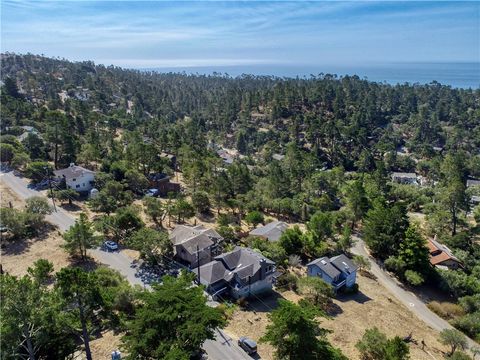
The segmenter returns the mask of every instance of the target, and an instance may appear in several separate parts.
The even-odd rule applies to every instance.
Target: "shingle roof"
[[[271,241],[278,241],[284,231],[288,228],[288,224],[284,222],[280,221],[274,221],[263,226],[257,228],[251,231],[250,234],[251,235],[264,237]]]
[[[69,179],[80,177],[84,175],[85,174],[95,174],[95,172],[82,167],[72,164],[67,168],[53,171],[55,172],[53,173],[58,177],[64,177],[68,180]]]
[[[323,257],[312,261],[306,266],[316,266],[320,268],[324,272],[333,279],[340,275],[342,272],[348,274],[358,269],[358,266],[353,263],[346,255],[342,254],[331,258]]]
[[[199,251],[205,249],[214,244],[214,241],[204,234],[200,234],[200,235],[195,236],[181,243],[181,244],[187,252],[191,254],[195,254],[197,251],[197,246]]]
[[[340,275],[341,274],[339,270],[335,267],[334,267],[330,261],[331,260],[326,257],[322,257],[313,261],[306,265],[309,266],[316,266],[326,273],[330,278],[334,279]]]
[[[432,265],[436,265],[448,260],[452,260],[460,263],[459,259],[454,256],[450,249],[446,246],[440,243],[434,239],[428,239],[428,246],[430,254],[430,261]]]
[[[177,245],[191,239],[192,238],[201,234],[205,235],[212,238],[223,239],[220,234],[213,229],[208,229],[201,225],[193,226],[181,225],[177,225],[174,230],[170,233],[169,238],[172,241],[173,245]]]
[[[342,254],[339,255],[331,258],[330,259],[331,263],[338,269],[343,272],[348,274],[358,269],[358,266],[353,263],[346,255]]]
[[[264,261],[270,265],[275,265],[275,263],[249,248],[236,247],[233,251],[220,255],[215,257],[213,261],[200,267],[200,276],[203,284],[210,285],[222,279],[229,282],[235,275],[241,279],[245,279],[256,274],[260,270],[262,261]],[[191,270],[196,273],[197,269]]]

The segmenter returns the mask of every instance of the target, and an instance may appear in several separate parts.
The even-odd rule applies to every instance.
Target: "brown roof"
[[[435,266],[444,262],[450,260],[460,263],[460,261],[452,253],[450,249],[446,246],[436,241],[436,239],[428,239],[428,246],[430,254],[430,260],[431,264]]]

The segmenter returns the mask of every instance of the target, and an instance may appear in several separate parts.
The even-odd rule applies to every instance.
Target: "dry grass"
[[[18,197],[9,187],[8,188],[0,177],[0,207],[9,207],[11,202],[13,207],[19,209],[19,208],[23,208],[25,206],[25,202]]]
[[[444,319],[449,320],[454,319],[460,316],[465,315],[465,311],[463,309],[460,305],[449,302],[443,302],[433,301],[429,303],[428,302],[427,306],[430,310],[436,313],[436,314]]]
[[[27,270],[37,259],[46,259],[52,262],[54,266],[54,272],[58,271],[62,268],[71,264],[69,256],[61,246],[65,242],[57,230],[51,230],[40,237],[15,242],[7,243],[2,249],[1,258],[3,269],[12,275],[19,276],[27,275]]]
[[[114,350],[118,350],[120,346],[120,341],[122,334],[115,334],[112,330],[106,331],[102,333],[100,337],[91,341],[90,345],[92,353],[92,357],[95,359],[111,359],[111,354]],[[122,358],[126,355],[122,353]]]
[[[355,345],[367,329],[376,326],[389,337],[398,336],[403,337],[412,333],[413,338],[420,343],[423,339],[426,344],[426,349],[430,354],[422,350],[420,345],[410,344],[411,359],[416,360],[431,359],[443,359],[441,351],[447,350],[438,341],[438,333],[416,318],[412,313],[389,294],[387,290],[372,279],[359,275],[358,280],[361,293],[347,297],[333,300],[335,312],[330,319],[320,318],[321,326],[333,332],[327,336],[333,345],[341,349],[348,358],[354,360],[360,358]],[[248,336],[257,341],[263,336],[268,323],[267,312],[237,309],[225,331],[233,337]],[[258,351],[262,359],[273,359],[273,348],[267,344],[259,344]],[[285,299],[295,302],[299,301],[302,297],[291,291],[280,293]],[[270,301],[264,300],[274,308],[276,300]]]

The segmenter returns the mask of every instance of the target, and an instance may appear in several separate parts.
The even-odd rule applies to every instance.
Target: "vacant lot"
[[[355,347],[355,345],[366,329],[376,326],[390,337],[396,335],[403,337],[412,333],[413,338],[418,341],[419,345],[411,344],[411,359],[442,359],[442,350],[447,350],[437,341],[438,333],[416,318],[408,309],[392,298],[388,291],[372,279],[362,276],[357,276],[361,292],[354,296],[336,299],[334,301],[335,314],[329,319],[319,318],[322,327],[334,331],[327,336],[335,346],[341,348],[344,354],[350,359],[359,359],[359,354]],[[275,308],[277,301],[277,297],[272,297],[253,302],[249,308],[257,310],[237,310],[226,330],[232,337],[248,336],[257,341],[264,333],[268,322],[266,309]],[[268,345],[259,343],[259,354],[262,359],[273,359],[272,353],[273,349]],[[296,303],[301,298],[293,292],[285,292],[280,296]],[[421,350],[420,342],[423,338],[427,346],[425,351]]]

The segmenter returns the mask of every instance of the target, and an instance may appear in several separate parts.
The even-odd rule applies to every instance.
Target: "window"
[[[76,188],[80,188],[80,185],[76,185]]]
[[[72,181],[75,182],[76,180],[76,178],[73,178]]]
[[[83,183],[82,186],[85,187],[85,183]]]

